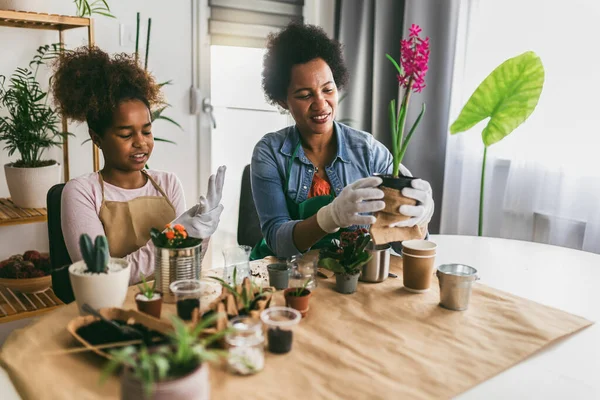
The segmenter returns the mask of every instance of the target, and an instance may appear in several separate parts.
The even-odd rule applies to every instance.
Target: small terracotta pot
[[[415,240],[407,240],[402,242],[402,252],[409,255],[422,256],[428,256],[436,254],[437,244],[433,242],[428,240],[417,239]]]
[[[163,301],[163,297],[161,292],[156,291],[155,293],[160,295],[159,299],[149,300],[142,293],[138,293],[135,298],[136,303],[138,311],[145,313],[154,317],[160,319]]]
[[[141,382],[132,376],[131,371],[125,368],[121,380],[121,400],[141,399],[162,400],[209,400],[210,396],[209,371],[209,366],[204,363],[195,370],[189,374],[180,378],[158,382],[154,385],[152,393],[148,398],[146,396]]]
[[[434,267],[435,255],[428,255],[424,256],[412,255],[402,252],[403,264],[403,280],[405,290],[415,293],[421,293],[430,290]]]
[[[284,295],[286,302],[286,306],[290,307],[297,310],[301,313],[303,318],[309,310],[309,300],[312,294],[310,290],[306,289],[302,292],[302,296],[296,296],[292,294],[297,288],[289,288],[284,291]]]

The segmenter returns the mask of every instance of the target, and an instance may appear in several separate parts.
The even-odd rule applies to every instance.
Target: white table
[[[432,235],[430,239],[438,244],[437,265],[444,263],[463,263],[478,269],[481,283],[519,296],[581,316],[595,322],[600,320],[600,255],[564,248],[536,243],[502,239],[444,235]],[[537,354],[463,394],[460,399],[600,399],[600,326],[594,324]]]
[[[436,264],[459,262],[477,268],[482,283],[534,301],[582,316],[593,321],[600,321],[600,255],[542,244],[502,239],[444,235],[432,235],[430,239],[439,244]],[[600,399],[600,327],[595,324],[558,343],[461,395],[460,399]],[[0,399],[15,399],[12,386],[7,376],[0,371]]]

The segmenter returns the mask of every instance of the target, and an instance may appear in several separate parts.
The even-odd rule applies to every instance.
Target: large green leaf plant
[[[456,120],[450,127],[450,134],[456,134],[468,130],[482,121],[489,118],[488,122],[482,132],[482,137],[484,148],[480,186],[478,235],[482,237],[485,175],[488,147],[498,142],[507,136],[528,119],[537,106],[543,87],[545,76],[544,68],[540,58],[531,50],[518,56],[508,59],[491,72],[477,88],[467,102]]]

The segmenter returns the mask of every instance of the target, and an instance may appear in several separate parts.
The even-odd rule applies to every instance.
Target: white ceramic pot
[[[35,168],[14,168],[12,162],[4,166],[7,183],[11,198],[14,204],[22,208],[46,208],[46,196],[50,188],[61,181],[61,166],[57,163],[53,165]]]
[[[5,10],[24,11],[40,13],[67,15],[76,15],[77,8],[73,0],[0,0],[0,9]]]
[[[149,397],[146,397],[141,382],[131,376],[131,372],[125,368],[121,380],[121,400],[142,399],[146,398],[150,400],[210,400],[209,367],[205,361],[201,366],[188,375],[176,379],[158,382],[154,385],[152,393]]]
[[[86,315],[81,310],[81,306],[86,303],[95,309],[114,307],[121,308],[124,302],[127,294],[130,272],[130,264],[125,259],[115,258],[110,258],[108,266],[110,272],[97,274],[87,272],[87,267],[83,260],[76,262],[69,267],[69,275],[75,298],[81,315]]]

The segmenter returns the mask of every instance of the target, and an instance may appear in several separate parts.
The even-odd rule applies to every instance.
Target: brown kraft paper
[[[361,284],[354,295],[341,295],[334,291],[335,279],[321,279],[310,300],[310,310],[294,331],[292,351],[284,355],[265,354],[265,369],[253,376],[234,376],[218,365],[211,366],[210,377],[212,399],[360,399],[444,399],[453,397],[498,374],[534,354],[553,342],[592,324],[588,320],[478,283],[474,284],[469,310],[460,312],[440,308],[437,277],[433,277],[430,292],[412,295],[403,289],[401,257],[391,257],[390,271],[399,275],[399,279],[389,279],[377,284]],[[68,322],[79,315],[74,302],[45,315],[31,325],[10,335],[0,353],[0,361],[23,399],[97,400],[118,399],[120,388],[118,376],[114,374],[103,386],[98,383],[105,360],[95,354],[85,353],[50,356],[45,353],[78,346],[66,330]],[[176,312],[174,304],[165,304],[161,319],[168,321]],[[135,307],[133,298],[138,289],[131,288],[124,308]],[[286,303],[281,291],[273,296],[272,306]],[[252,262],[253,272],[258,263],[266,270],[267,260]]]
[[[403,196],[399,190],[381,186],[380,188],[384,193],[385,208],[381,211],[375,213],[376,221],[370,228],[370,233],[374,243],[378,245],[414,239],[422,239],[424,236],[424,232],[419,226],[407,227],[398,227],[390,228],[389,225],[396,222],[405,221],[411,217],[400,214],[399,209],[401,205],[416,205],[417,201],[413,199]]]

